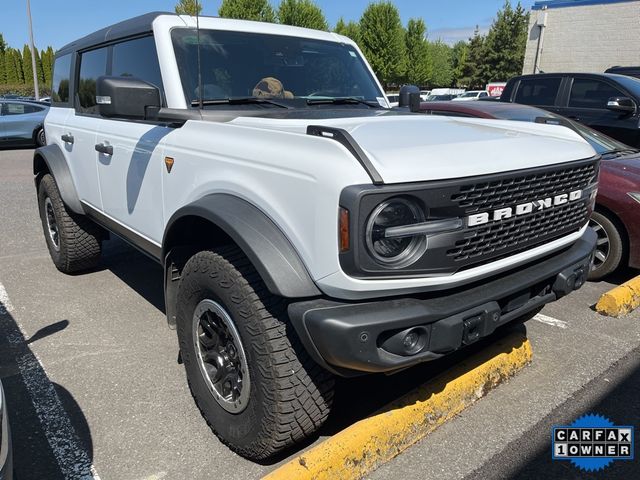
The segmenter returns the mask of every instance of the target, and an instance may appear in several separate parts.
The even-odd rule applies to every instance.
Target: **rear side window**
[[[43,110],[38,106],[20,103],[10,102],[2,104],[2,116],[20,115],[34,113]]]
[[[68,54],[63,56],[56,58],[54,64],[52,82],[52,103],[69,103],[69,87],[70,79],[71,61],[72,55]]]
[[[570,95],[569,103],[569,107],[600,109],[605,109],[609,98],[619,96],[626,96],[624,93],[608,83],[599,80],[576,78],[573,82]]]
[[[77,92],[78,98],[78,104],[77,108],[79,112],[93,114],[97,114],[96,99],[96,84],[98,77],[106,75],[107,57],[107,48],[103,48],[82,53],[80,61],[80,72]]]
[[[116,76],[123,76],[134,77],[150,83],[163,90],[162,80],[154,38],[147,35],[147,37],[140,38],[113,45],[113,54],[111,75]]]
[[[561,83],[561,77],[525,79],[520,81],[519,87],[514,101],[521,104],[530,105],[553,106]]]

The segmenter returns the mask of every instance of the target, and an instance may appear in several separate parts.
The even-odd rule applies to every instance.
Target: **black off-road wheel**
[[[225,246],[212,251],[200,251],[188,261],[183,270],[177,301],[177,328],[181,354],[192,394],[203,416],[221,441],[242,456],[254,460],[265,460],[313,434],[327,419],[333,399],[334,377],[308,356],[289,321],[284,300],[270,293],[244,254],[236,246]]]
[[[38,191],[38,199],[40,215],[47,245],[54,264],[59,271],[70,274],[95,268],[100,260],[102,240],[104,236],[104,231],[92,221],[84,216],[68,211],[63,202],[54,179],[50,174],[45,174],[40,181]]]

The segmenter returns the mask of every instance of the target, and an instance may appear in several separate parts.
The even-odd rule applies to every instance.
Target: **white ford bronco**
[[[420,115],[404,107],[390,109],[381,86],[355,42],[337,34],[264,23],[152,13],[117,24],[63,47],[56,55],[53,79],[53,103],[45,123],[48,144],[34,152],[34,174],[45,237],[56,268],[68,274],[96,267],[108,232],[123,238],[165,267],[165,306],[169,325],[176,328],[187,379],[201,412],[221,440],[243,456],[262,460],[313,434],[325,422],[331,407],[335,377],[395,371],[446,355],[493,333],[498,326],[532,317],[543,306],[583,286],[597,237],[587,226],[597,189],[598,159],[588,143],[564,126]]]

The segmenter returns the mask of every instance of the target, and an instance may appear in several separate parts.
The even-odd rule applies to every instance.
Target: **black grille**
[[[456,242],[455,247],[447,251],[447,256],[451,257],[457,262],[476,259],[480,260],[484,257],[491,257],[493,261],[504,250],[512,251],[522,244],[530,248],[542,243],[547,242],[556,237],[562,236],[579,230],[586,222],[589,213],[585,200],[575,203],[571,203],[525,216],[510,219],[485,225],[468,231],[464,239]]]
[[[543,172],[462,186],[458,192],[451,196],[452,202],[460,206],[467,214],[515,205],[585,188],[593,183],[598,172],[598,164],[593,163],[570,168],[550,170]]]

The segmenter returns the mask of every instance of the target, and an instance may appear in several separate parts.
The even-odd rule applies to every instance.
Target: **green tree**
[[[461,70],[462,75],[458,78],[460,83],[472,89],[484,88],[487,81],[486,47],[485,42],[485,37],[480,35],[479,28],[476,26],[473,37],[469,40],[466,58]]]
[[[268,0],[223,0],[218,12],[219,17],[269,22],[275,23],[275,14],[273,9]]]
[[[509,0],[505,0],[503,7],[498,13],[486,37],[486,62],[487,81],[505,81],[512,77],[522,73],[523,64],[526,46],[529,15],[524,9],[519,2],[514,10],[511,5]]]
[[[175,13],[182,15],[189,15],[193,16],[201,14],[202,10],[202,5],[200,0],[179,0],[175,7]]]
[[[34,84],[34,77],[32,65],[32,58],[31,51],[28,45],[25,44],[23,48],[22,59],[23,82],[26,84]]]
[[[334,29],[334,32],[347,37],[354,41],[354,42],[359,43],[360,33],[360,27],[358,23],[353,21],[350,21],[346,24],[341,16]]]
[[[7,47],[7,45],[3,37],[3,35],[4,34],[0,33],[0,53],[4,53]]]
[[[5,58],[4,49],[0,49],[0,84],[6,84],[6,75]]]
[[[398,10],[390,1],[383,1],[370,4],[365,10],[360,21],[360,40],[359,44],[377,76],[386,88],[393,83],[399,83],[404,77],[407,65],[407,57],[404,39],[404,31]]]
[[[22,57],[20,51],[9,47],[5,52],[5,63],[7,84],[24,84],[24,77],[22,67]]]
[[[464,66],[466,64],[469,48],[468,43],[464,41],[458,41],[452,48],[452,55],[453,81],[456,86],[468,86],[462,82]]]
[[[41,56],[42,65],[43,73],[43,77],[45,85],[50,86],[52,82],[52,74],[54,53],[52,48],[50,45],[47,49],[42,51]]]
[[[439,40],[428,43],[428,53],[432,66],[429,82],[430,86],[435,87],[450,87],[453,81],[452,52],[451,47]]]
[[[308,28],[319,30],[328,30],[328,24],[322,10],[312,0],[282,0],[278,9],[278,21],[283,24]]]
[[[405,37],[405,41],[407,56],[407,66],[405,78],[407,83],[422,86],[428,84],[433,69],[432,58],[429,54],[429,46],[426,37],[426,25],[422,19],[410,19],[408,22]]]

